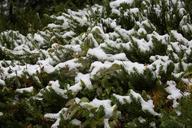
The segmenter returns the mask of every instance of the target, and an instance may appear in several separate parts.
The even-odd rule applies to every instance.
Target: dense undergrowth
[[[192,113],[191,115],[192,99],[191,95],[192,47],[192,28],[191,19],[192,13],[190,8],[192,4],[189,0],[124,0],[94,2],[81,0],[86,6],[75,3],[78,1],[66,1],[61,4],[56,3],[50,6],[56,5],[48,14],[46,10],[49,6],[42,6],[39,19],[33,18],[29,20],[29,16],[35,16],[38,12],[37,5],[30,15],[29,10],[24,10],[23,18],[25,22],[19,22],[11,29],[16,29],[29,23],[35,24],[32,27],[33,31],[29,31],[28,27],[19,29],[19,31],[9,30],[0,32],[0,123],[0,127],[5,128],[19,127],[33,128],[45,128],[50,127],[73,128],[77,127],[84,128],[169,128],[191,128]],[[49,20],[42,18],[41,15],[46,14]],[[44,19],[46,23],[40,24]],[[22,15],[18,15],[15,17],[22,17]]]

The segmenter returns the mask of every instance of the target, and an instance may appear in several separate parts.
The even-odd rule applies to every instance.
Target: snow
[[[173,100],[173,108],[177,107],[178,105],[178,104],[177,100],[181,98],[183,96],[180,90],[176,88],[176,85],[175,81],[167,81],[168,88],[167,86],[165,89],[169,94],[167,97],[168,99]]]
[[[90,74],[86,74],[78,73],[76,77],[75,76],[75,80],[77,83],[82,81],[88,89],[92,89],[92,85],[90,77]]]
[[[86,13],[85,11],[80,11],[79,9],[79,12],[71,11],[73,10],[68,9],[68,12],[76,22],[78,22],[80,26],[83,26],[87,24],[87,20]]]
[[[105,107],[104,108],[105,113],[105,117],[108,118],[112,116],[112,113],[114,109],[114,106],[111,106],[111,100],[100,100],[96,98],[94,99],[92,99],[94,100],[90,102],[91,105],[96,107],[99,108],[101,106]]]
[[[146,30],[143,28],[139,28],[138,33],[140,34],[144,33],[142,34],[147,34]]]
[[[74,85],[69,87],[69,91],[70,90],[74,93],[76,93],[82,90],[82,86],[80,82],[79,82]]]
[[[185,37],[184,39],[183,35],[174,30],[172,30],[171,33],[176,40],[180,42],[184,42],[182,43],[187,44],[187,42],[189,42]]]
[[[56,75],[61,77],[58,79],[54,77],[49,81],[46,87],[42,86],[42,89],[33,98],[37,100],[43,100],[43,92],[52,90],[58,95],[67,100],[71,100],[71,95],[68,97],[68,91],[72,92],[72,96],[77,104],[88,109],[89,107],[94,108],[104,107],[105,115],[103,122],[105,128],[109,128],[109,122],[114,113],[113,112],[117,103],[110,98],[114,97],[121,104],[129,104],[135,100],[141,105],[141,110],[155,116],[160,116],[161,113],[157,113],[154,108],[155,108],[152,98],[148,95],[146,99],[142,98],[142,94],[133,89],[127,90],[128,94],[113,94],[103,99],[98,99],[97,92],[100,87],[100,81],[97,89],[94,88],[98,76],[104,76],[105,70],[110,70],[114,65],[116,71],[122,71],[115,67],[116,66],[124,69],[127,74],[136,73],[143,74],[146,69],[151,71],[153,75],[152,77],[158,78],[158,82],[163,84],[162,80],[161,71],[167,73],[167,68],[171,63],[175,66],[170,78],[179,79],[187,85],[187,89],[183,92],[177,88],[176,82],[171,80],[167,82],[167,86],[164,90],[168,93],[167,100],[169,101],[173,101],[173,108],[177,107],[182,96],[190,96],[192,94],[187,90],[192,84],[192,78],[185,78],[185,73],[192,64],[187,62],[192,50],[192,41],[185,37],[192,29],[192,25],[188,21],[190,18],[183,6],[183,1],[171,0],[173,4],[178,3],[178,7],[179,15],[182,19],[179,25],[179,30],[182,30],[182,34],[176,30],[171,30],[169,33],[162,35],[155,31],[158,29],[148,20],[146,16],[149,10],[148,5],[149,0],[145,1],[141,1],[145,9],[142,11],[134,5],[135,0],[113,0],[110,4],[113,13],[108,18],[103,15],[104,7],[97,5],[81,10],[73,11],[69,9],[59,16],[51,16],[56,22],[51,23],[41,31],[25,36],[18,32],[9,30],[10,31],[1,32],[0,36],[5,35],[8,41],[12,45],[10,49],[7,44],[0,40],[0,49],[8,58],[0,60],[0,85],[5,86],[10,83],[6,79],[17,79],[21,80],[24,76],[28,79],[36,80],[39,84],[43,81],[41,75],[45,73],[46,75],[51,76]],[[149,63],[134,62],[128,55],[129,51],[136,50],[132,48],[135,43],[143,54],[153,54],[149,58]],[[55,128],[59,127],[60,116],[66,108],[57,113],[48,113],[44,115],[45,118],[49,118],[56,121],[51,128]],[[151,51],[154,47],[154,40],[158,40],[158,43],[167,47],[164,55],[154,55]],[[80,92],[86,90],[96,91],[96,95],[91,99],[87,98],[92,102],[84,102],[79,99],[83,98]],[[127,30],[120,22],[122,16],[126,17],[129,15],[134,23],[134,27]],[[17,88],[16,92],[20,93],[29,92],[33,92],[34,88],[32,87],[21,88]],[[69,123],[79,126],[83,122],[79,118],[70,119]],[[160,16],[161,12],[161,8],[160,5],[154,5],[155,15]],[[80,26],[75,25],[77,24],[81,26],[89,27],[83,32],[79,33],[74,30]],[[64,73],[68,74],[73,73],[72,78],[69,85],[68,83],[68,79],[61,75]],[[35,62],[31,63],[24,61],[32,56],[35,56]],[[141,123],[145,123],[147,120],[140,116],[136,118]],[[87,42],[91,48],[84,50],[82,46]],[[99,18],[99,20],[95,23],[93,18],[96,13]],[[126,9],[120,5],[125,4],[131,5],[130,8]],[[13,39],[9,38],[12,34],[19,38]],[[156,127],[155,122],[150,122],[151,127]],[[169,20],[172,12],[166,15]],[[63,81],[66,82],[67,86],[62,86]],[[166,1],[171,9],[170,1]],[[176,111],[178,116],[183,113]],[[84,61],[88,61],[86,65],[83,65]],[[0,116],[2,116],[4,112],[0,112]],[[139,58],[140,56],[130,55]],[[59,41],[64,39],[64,43]],[[105,94],[106,89],[102,89]],[[90,117],[94,116],[91,112]],[[63,22],[57,22],[58,20]],[[62,83],[60,79],[63,79]]]
[[[29,75],[32,75],[38,72],[40,72],[40,70],[41,70],[39,65],[33,65],[27,64],[25,69],[27,73],[28,71]]]
[[[104,119],[104,128],[111,128],[109,124],[109,119]]]
[[[59,118],[61,113],[67,111],[69,109],[67,108],[63,108],[57,113],[47,113],[43,116],[46,118],[55,119]]]
[[[175,111],[178,117],[179,116],[182,114],[179,110],[175,110]]]
[[[118,9],[112,8],[112,11],[111,11],[113,14],[120,15],[120,11]]]
[[[98,34],[100,35],[98,36],[100,36],[104,39],[108,39],[108,35],[104,33],[103,28],[102,28],[98,26],[94,26],[91,31],[93,33],[94,32]]]
[[[82,107],[87,108],[85,109],[99,108],[101,106],[103,106],[105,114],[105,118],[108,119],[113,115],[113,110],[115,109],[116,105],[111,106],[111,100],[108,99],[104,100],[100,100],[96,98],[95,98],[90,102],[81,102],[79,98],[75,98],[76,103],[77,103]]]
[[[182,78],[182,81],[186,84],[190,86],[191,84],[192,86],[192,79],[190,78]]]
[[[183,8],[180,8],[179,10],[179,14],[180,16],[184,16],[184,15],[186,12],[187,11]]]
[[[56,120],[54,124],[52,124],[51,128],[58,128],[59,127],[60,119],[61,121],[60,116],[63,112],[67,111],[67,108],[63,108],[57,113],[47,113],[43,116],[46,118],[52,119]]]
[[[142,98],[140,94],[135,92],[132,90],[130,90],[130,94],[136,99],[140,101],[141,105],[143,111],[147,111],[153,115],[156,116],[160,116],[160,114],[156,112],[155,112],[153,108],[154,108],[153,101],[151,100],[146,101]]]
[[[55,81],[49,81],[49,84],[54,87],[60,87],[59,81],[57,80]]]
[[[111,61],[118,60],[128,60],[125,54],[126,53],[121,53],[113,55],[111,54],[106,54],[100,47],[96,47],[98,48],[90,49],[88,51],[87,56],[93,56],[97,58],[97,59],[102,61],[105,60]]]
[[[171,0],[173,4],[176,4],[178,0]]]
[[[166,73],[167,71],[168,64],[169,66],[172,62],[172,60],[170,60],[168,56],[163,56],[155,55],[157,56],[152,56],[151,55],[150,60],[153,61],[150,65],[147,66],[149,69],[154,70],[157,76],[158,76],[161,70],[165,71]]]
[[[138,46],[141,51],[144,52],[150,51],[150,50],[152,46],[153,45],[149,42],[147,42],[143,39],[132,38],[133,40]]]
[[[141,73],[141,75],[146,68],[144,64],[140,64],[136,62],[132,63],[134,62],[128,61],[122,61],[116,60],[113,62],[106,61],[103,63],[99,61],[96,61],[92,63],[90,69],[91,73],[91,77],[92,79],[95,75],[99,75],[100,71],[105,70],[103,69],[108,69],[114,65],[116,64],[121,66],[124,67],[125,70],[129,73],[135,72],[135,68],[138,72],[139,73]]]
[[[105,60],[107,57],[106,53],[101,49],[101,48],[97,47],[93,49],[89,49],[87,54],[90,55],[97,57],[99,60]]]
[[[131,97],[129,96],[120,96],[122,95],[113,94],[113,95],[121,104],[125,104],[127,101],[127,103],[131,103],[132,101]]]
[[[33,92],[33,87],[28,87],[24,88],[16,89],[16,92],[20,93],[29,92],[29,93]]]
[[[131,103],[133,99],[132,100],[132,96],[133,98],[141,103],[142,110],[145,111],[149,112],[150,113],[155,116],[160,116],[160,114],[154,111],[154,107],[153,102],[152,100],[145,101],[139,93],[137,93],[131,89],[129,95],[127,96],[122,96],[115,94],[112,95],[122,104],[128,103],[129,104]]]
[[[142,109],[143,111],[147,111],[153,115],[159,115],[157,116],[161,115],[159,114],[156,112],[155,112],[153,108],[154,108],[153,101],[151,100],[145,101],[142,99],[141,98],[141,103]]]
[[[0,85],[4,85],[3,86],[5,85],[5,81],[0,79]]]
[[[68,68],[69,70],[78,69],[76,68],[83,66],[81,64],[77,62],[79,60],[75,58],[76,59],[72,59],[62,63],[60,63],[54,67],[56,68],[54,69]]]
[[[112,63],[111,63],[107,61],[106,61],[103,63],[99,61],[96,61],[92,63],[90,67],[91,74],[91,78],[93,78],[99,71],[110,68],[112,65]]]
[[[70,122],[74,125],[79,126],[81,125],[81,121],[76,119],[74,119]]]
[[[116,0],[112,2],[110,2],[110,6],[113,8],[117,8],[118,7],[122,4],[124,3],[127,4],[131,4],[135,1],[133,0]]]
[[[189,92],[183,92],[183,96],[190,96],[192,94]]]
[[[40,35],[36,33],[34,35],[34,41],[35,39],[38,43],[43,44],[44,44],[44,38]]]
[[[51,89],[50,88],[54,90],[56,94],[57,94],[62,97],[66,99],[68,98],[66,95],[66,93],[67,91],[63,89],[60,88],[60,85],[58,80],[54,81],[49,81],[49,84],[47,84],[51,86],[47,86],[47,89]]]
[[[156,128],[156,124],[153,120],[151,123],[150,121],[150,127],[152,128]]]
[[[146,121],[143,117],[139,116],[141,117],[138,117],[139,122],[141,123],[145,123]]]
[[[52,28],[51,29],[60,27],[60,25],[57,25],[53,23],[49,23],[51,24],[48,24],[48,28]]]
[[[67,49],[73,50],[75,52],[81,52],[82,50],[80,46],[81,45],[74,44],[76,45],[65,45],[64,47]]]
[[[60,114],[61,113],[51,114],[53,113],[48,113],[43,116],[46,118],[55,119],[59,118]]]
[[[129,31],[126,30],[121,28],[122,27],[118,26],[114,28],[115,30],[120,36],[124,41],[128,41],[130,39],[129,35],[130,36],[132,31],[131,30]]]
[[[72,31],[68,31],[70,32],[66,32],[66,33],[62,35],[62,38],[65,38],[72,37],[76,34]]]
[[[136,14],[140,11],[139,10],[138,8],[131,8],[130,11],[131,13]]]
[[[37,62],[41,67],[41,69],[44,69],[42,70],[49,74],[53,73],[55,70],[55,68],[51,65],[50,65],[48,61],[44,60],[40,60]]]
[[[118,64],[124,67],[124,68],[128,73],[132,73],[136,71],[135,70],[136,68],[137,72],[143,74],[143,72],[146,68],[144,64],[136,63],[138,62],[124,61],[120,61],[116,60],[115,59],[114,64]]]
[[[59,126],[60,120],[62,119],[58,118],[55,123],[52,124],[51,128],[58,128]]]
[[[120,54],[110,55],[109,54],[108,60],[115,61],[116,60],[120,60],[124,61],[128,60],[125,54],[126,53],[118,53]]]

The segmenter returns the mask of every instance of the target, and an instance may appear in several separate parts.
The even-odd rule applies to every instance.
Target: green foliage
[[[174,128],[172,127],[179,128],[190,128],[192,124],[191,125],[192,116],[191,107],[192,103],[191,105],[192,97],[190,96],[183,98],[180,102],[179,106],[175,109],[174,109],[169,112],[163,112],[163,116],[161,120],[161,124],[160,127],[163,128]]]
[[[191,39],[192,27],[191,18],[192,14],[190,8],[191,2],[188,0],[169,1],[165,0],[138,0],[128,3],[125,2],[112,8],[112,1],[108,0],[99,1],[101,0],[47,0],[43,1],[39,0],[29,1],[22,0],[16,1],[11,1],[8,5],[8,14],[1,12],[0,20],[0,41],[0,127],[23,127],[46,128],[58,124],[58,127],[74,128],[78,127],[87,128],[101,128],[105,127],[118,128],[147,128],[154,127],[171,128],[176,127],[180,128],[192,126],[191,121],[191,104],[192,96],[185,96],[186,92],[191,92],[191,65],[192,59]],[[176,87],[182,95],[182,98],[173,99],[179,101],[179,105],[176,109],[172,107],[172,93],[166,90],[168,82],[176,82]],[[28,87],[33,87],[32,91],[27,91]],[[19,93],[18,89],[24,89],[25,91]],[[88,50],[97,52],[90,54]]]
[[[25,0],[13,1],[15,0],[11,0],[7,2],[7,8],[0,7],[1,11],[0,18],[0,31],[3,31],[8,29],[19,30],[22,34],[33,33],[44,28],[48,23],[52,22],[52,19],[46,16],[48,15],[61,13],[62,12],[69,8],[73,8],[75,10],[85,7],[87,4],[92,5],[95,3],[101,3],[101,1],[97,0],[96,1],[84,0],[76,1],[78,0],[48,0],[44,1],[40,0],[29,1]],[[4,14],[7,10],[8,11],[8,15]]]
[[[43,116],[42,113],[42,111],[38,105],[39,104],[35,104],[35,102],[31,99],[27,99],[33,94],[29,93],[19,94],[17,93],[12,89],[4,87],[2,88],[1,86],[0,91],[0,95],[1,99],[0,106],[0,111],[3,111],[3,116],[0,116],[0,121],[1,127],[5,127],[12,128],[13,126],[17,128],[24,127],[32,126],[37,127],[48,127],[51,122],[46,121]]]
[[[128,77],[128,81],[129,79],[128,85],[132,88],[140,91],[145,90],[151,90],[155,88],[157,82],[157,78],[158,77],[154,76],[153,72],[148,69],[144,70],[144,71],[143,75],[142,73],[138,73],[138,70],[137,72],[136,68],[134,72],[129,74]]]

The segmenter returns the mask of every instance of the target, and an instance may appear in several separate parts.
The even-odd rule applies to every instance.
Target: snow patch
[[[33,91],[33,87],[28,87],[24,88],[16,89],[16,92],[21,93],[27,92],[31,93]]]
[[[167,81],[167,83],[168,87],[164,89],[171,95],[168,95],[167,97],[168,99],[173,100],[173,108],[177,107],[179,103],[176,101],[179,99],[183,96],[180,90],[176,88],[176,84],[175,81]]]

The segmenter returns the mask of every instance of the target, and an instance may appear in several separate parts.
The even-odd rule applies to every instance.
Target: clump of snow
[[[167,97],[168,99],[173,100],[173,106],[174,108],[178,106],[178,104],[177,100],[181,98],[183,96],[180,90],[176,88],[176,84],[175,81],[167,81],[167,83],[168,87],[164,89],[171,95],[168,95]]]
[[[111,54],[107,54],[99,47],[95,47],[97,48],[89,49],[87,55],[90,56],[90,55],[96,57],[97,59],[102,61],[103,60],[113,61],[116,60],[128,60],[125,54],[126,53],[121,53],[113,55]]]
[[[133,0],[114,0],[116,1],[112,1],[110,4],[110,5],[112,8],[116,8],[120,6],[120,5],[124,3],[127,4],[131,4],[135,1]]]
[[[172,35],[176,40],[185,44],[187,44],[187,42],[189,42],[185,37],[184,39],[183,35],[174,30],[172,30],[171,33]]]
[[[94,99],[90,102],[82,102],[79,104],[83,107],[87,107],[85,106],[90,105],[94,107],[99,108],[101,106],[105,107],[104,108],[105,114],[105,118],[110,118],[112,115],[113,111],[115,107],[115,105],[111,106],[111,100],[106,99],[108,100],[100,100],[96,98]]]
[[[155,70],[155,73],[158,75],[161,69],[162,70],[166,72],[167,70],[168,64],[169,66],[172,62],[172,60],[170,60],[168,56],[161,56],[157,55],[156,56],[152,56],[151,55],[150,60],[154,62],[147,66],[147,67],[152,70]]]
[[[183,92],[183,96],[188,96],[192,94],[189,92]]]
[[[55,70],[55,69],[51,64],[50,65],[48,61],[44,60],[41,60],[37,62],[41,67],[42,70],[49,74],[53,73]]]
[[[125,104],[127,101],[127,103],[131,103],[132,100],[130,96],[123,96],[115,94],[112,95],[122,104]]]
[[[20,93],[29,92],[29,93],[33,91],[33,87],[28,87],[24,88],[16,89],[16,92]]]
[[[51,24],[48,24],[48,28],[52,28],[51,29],[55,28],[59,28],[60,26],[61,25],[57,25],[53,23],[49,23]]]
[[[91,89],[92,87],[91,79],[90,78],[90,74],[86,74],[78,73],[75,79],[75,80],[77,83],[82,81],[88,89]]]
[[[101,49],[101,48],[97,47],[93,49],[89,49],[87,54],[90,55],[94,56],[101,60],[105,60],[107,57],[106,53]]]
[[[24,70],[28,73],[30,74],[28,75],[32,75],[31,76],[36,73],[38,72],[42,72],[40,71],[41,69],[39,65],[35,65],[27,64],[25,69]]]
[[[34,41],[35,39],[38,43],[43,44],[44,44],[44,38],[39,34],[35,33],[34,36]]]
[[[50,89],[50,88],[54,90],[55,92],[56,93],[62,97],[66,99],[68,98],[66,95],[67,90],[62,89],[61,90],[60,85],[58,80],[54,81],[50,81],[49,84],[50,86],[45,87],[48,89]]]
[[[144,64],[136,63],[138,62],[125,61],[121,61],[115,60],[113,64],[117,64],[123,66],[125,70],[129,73],[131,73],[135,72],[136,69],[138,71],[136,72],[143,74],[143,72],[146,68]]]
[[[156,128],[156,124],[153,120],[151,123],[150,121],[150,127],[152,128]]]
[[[147,34],[146,30],[143,28],[139,28],[138,33],[141,34]]]
[[[91,78],[93,78],[96,74],[99,75],[100,71],[105,69],[109,69],[111,67],[116,64],[121,66],[124,67],[125,70],[129,73],[135,72],[135,68],[140,74],[141,72],[141,75],[146,68],[144,64],[140,64],[136,62],[132,63],[134,62],[128,61],[122,61],[116,60],[113,62],[106,61],[103,63],[99,61],[96,61],[92,63],[90,68],[91,74]]]
[[[70,32],[67,32],[63,35],[61,36],[64,38],[72,37],[76,34],[72,31],[68,31]]]
[[[104,121],[104,128],[111,128],[109,124],[109,119],[105,118]]]
[[[175,110],[175,111],[178,117],[179,116],[182,114],[181,111],[177,110]]]
[[[72,59],[65,62],[61,63],[60,63],[54,67],[56,68],[54,69],[68,68],[70,69],[68,70],[78,69],[76,68],[83,66],[81,64],[77,62],[79,60],[77,59]]]
[[[129,95],[127,96],[122,96],[115,94],[112,95],[122,104],[129,103],[131,103],[133,99],[132,100],[132,96],[133,98],[141,103],[142,110],[145,111],[149,112],[150,113],[155,116],[160,116],[160,114],[154,111],[154,107],[153,102],[152,100],[145,101],[139,93],[137,93],[131,89]]]
[[[139,116],[141,117],[138,117],[139,122],[141,123],[145,123],[146,121],[143,117]]]
[[[155,112],[153,108],[154,108],[153,101],[151,100],[146,101],[142,98],[140,94],[135,92],[136,91],[130,90],[130,94],[136,99],[140,101],[141,105],[143,111],[147,111],[153,115],[158,116],[160,116],[160,114],[156,112]]]
[[[147,42],[143,39],[141,39],[133,38],[133,41],[137,44],[139,49],[143,52],[151,51],[150,50],[152,46],[152,43],[151,42]]]
[[[77,119],[74,119],[70,122],[74,125],[79,126],[81,125],[81,121]]]
[[[92,89],[92,85],[90,75],[89,73],[87,74],[78,73],[76,77],[75,78],[76,85],[75,83],[74,85],[69,87],[68,89],[75,93],[80,92],[78,91],[82,90],[82,83],[81,82],[83,82],[83,84],[84,84],[86,88],[91,89]]]
[[[81,52],[82,50],[80,46],[81,45],[75,44],[73,45],[65,45],[64,47],[67,49],[73,50],[75,52]]]
[[[5,85],[5,81],[0,79],[0,85],[4,85],[3,86]]]
[[[79,82],[75,84],[74,85],[69,87],[69,91],[70,90],[75,93],[76,93],[82,90],[82,86],[80,82]]]
[[[182,81],[186,84],[190,86],[191,84],[192,86],[192,79],[190,78],[182,78]]]
[[[52,124],[51,128],[58,128],[59,127],[60,119],[61,121],[60,116],[63,112],[67,111],[67,108],[63,108],[57,113],[48,113],[43,116],[46,118],[47,118],[56,120],[54,124]]]
[[[91,78],[93,78],[95,74],[96,75],[98,72],[99,74],[99,71],[110,68],[112,65],[112,63],[106,61],[103,63],[99,61],[96,61],[92,63],[90,67],[91,73]]]
[[[111,117],[112,115],[113,109],[114,109],[111,105],[111,101],[109,100],[98,100],[96,97],[94,100],[90,102],[90,104],[96,107],[98,107],[103,106],[104,108],[106,118],[107,117]]]

